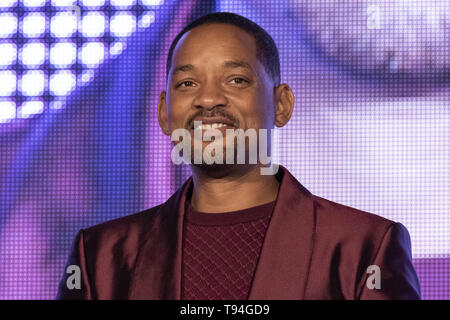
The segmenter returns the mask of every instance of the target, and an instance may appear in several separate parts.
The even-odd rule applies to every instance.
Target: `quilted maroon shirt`
[[[182,269],[182,299],[191,300],[247,300],[267,227],[276,201],[243,210],[223,213],[206,213],[195,211],[187,202],[187,207],[184,225]]]

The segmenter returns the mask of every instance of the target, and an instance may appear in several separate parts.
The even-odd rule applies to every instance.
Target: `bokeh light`
[[[10,100],[2,100],[0,97],[0,123],[6,123],[10,122],[14,119],[16,118],[16,106],[14,102]],[[1,82],[1,77],[0,80]]]
[[[19,91],[25,96],[39,96],[43,94],[45,88],[45,84],[46,78],[45,73],[41,70],[31,70],[26,72],[25,72],[19,80],[18,85]]]
[[[16,61],[17,53],[17,48],[16,44],[8,42],[1,43],[0,41],[0,68],[8,67]]]
[[[65,68],[71,66],[76,60],[77,52],[77,48],[76,44],[71,41],[60,41],[53,44],[50,49],[50,63],[54,66],[60,68]]]
[[[14,14],[10,13],[0,13],[0,38],[8,38],[12,36],[16,33],[17,29],[17,18]]]
[[[83,45],[83,46],[80,51],[79,59],[80,59],[83,64],[91,68],[96,66],[103,62],[103,61],[105,57],[105,47],[103,43],[99,42],[88,42]]]
[[[7,70],[5,71],[0,71],[0,96],[9,96],[13,94],[15,92],[16,88],[16,73],[13,71]]]
[[[136,20],[135,16],[128,12],[119,12],[112,17],[110,23],[110,30],[113,35],[119,37],[124,37],[129,36],[135,31],[136,27]]]
[[[68,37],[72,36],[77,29],[78,25],[78,18],[76,14],[72,12],[66,11],[68,12],[60,12],[53,16],[51,20],[51,34],[55,37]]]
[[[36,8],[44,6],[46,4],[46,0],[22,0],[22,2],[25,7]]]
[[[105,5],[105,0],[82,0],[79,2],[81,2],[83,6],[88,8],[91,9],[96,9],[104,5]]]
[[[25,15],[21,23],[21,30],[22,34],[26,37],[32,38],[42,36],[46,30],[46,26],[47,20],[45,15],[41,13],[37,12],[33,12]]]
[[[112,5],[116,8],[121,9],[127,9],[136,4],[136,0],[110,0]]]
[[[102,13],[96,12],[89,12],[82,18],[81,22],[80,31],[84,37],[98,37],[103,35],[105,31],[106,25],[106,21],[105,17]]]
[[[67,95],[75,88],[76,82],[76,77],[74,73],[70,70],[62,70],[58,71],[51,75],[49,83],[49,88],[51,93],[57,96],[63,96]]]
[[[37,67],[42,65],[46,59],[47,49],[45,44],[40,42],[27,42],[21,49],[19,55],[19,59],[24,66],[28,68],[32,68]]]
[[[18,117],[23,119],[27,119],[35,115],[40,114],[42,113],[44,109],[44,105],[43,101],[39,100],[28,100],[23,103],[17,110],[17,115]]]

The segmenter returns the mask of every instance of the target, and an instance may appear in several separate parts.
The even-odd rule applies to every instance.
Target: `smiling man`
[[[191,153],[192,176],[166,203],[136,214],[91,227],[78,233],[68,264],[71,270],[61,281],[58,297],[65,299],[359,299],[420,299],[420,288],[411,260],[410,238],[407,230],[401,224],[314,196],[306,189],[283,166],[269,174],[261,173],[272,165],[266,161],[251,161],[255,149],[270,154],[271,140],[262,143],[275,127],[282,127],[289,121],[294,107],[294,96],[288,84],[281,84],[278,51],[272,38],[260,27],[246,18],[230,13],[215,13],[196,20],[179,33],[171,45],[167,61],[167,86],[159,97],[158,118],[162,131],[177,144],[183,143],[204,154],[212,144],[220,143],[220,147],[212,149],[210,156],[223,160],[232,152],[231,161],[196,161]],[[237,143],[239,132],[256,132],[256,149],[249,134],[243,137],[244,163],[237,161],[239,150]],[[174,138],[174,133],[180,129],[185,131],[184,139]]]

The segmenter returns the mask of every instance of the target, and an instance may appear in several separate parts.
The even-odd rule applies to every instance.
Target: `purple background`
[[[165,87],[165,59],[170,42],[183,25],[197,16],[214,11],[230,11],[246,16],[264,27],[274,37],[280,52],[283,81],[292,87],[296,98],[295,111],[289,124],[277,132],[277,161],[284,165],[312,192],[325,198],[377,214],[404,224],[411,233],[414,263],[420,279],[423,299],[450,299],[450,119],[449,58],[439,53],[447,52],[449,25],[436,23],[449,11],[418,1],[415,8],[398,8],[395,1],[370,11],[364,1],[351,1],[343,6],[330,1],[189,1],[185,0],[144,7],[145,1],[130,1],[131,6],[124,8],[115,7],[108,1],[97,9],[83,8],[83,1],[74,1],[82,10],[83,15],[90,11],[99,11],[110,17],[117,11],[131,12],[138,17],[146,10],[154,12],[154,22],[121,38],[126,47],[120,55],[105,54],[104,63],[89,69],[81,60],[68,68],[80,76],[87,69],[95,73],[88,84],[77,79],[77,87],[66,96],[53,96],[47,87],[39,97],[44,103],[44,110],[27,118],[18,116],[0,123],[0,299],[53,299],[74,237],[79,229],[154,206],[166,200],[189,174],[189,168],[173,166],[170,160],[171,141],[160,132],[155,112],[158,94]],[[26,8],[21,1],[9,8],[0,8],[0,14],[13,13],[19,22],[28,11],[43,12],[50,17],[64,8],[49,0],[42,7]],[[19,47],[30,40],[22,36],[20,26],[14,35],[0,37],[0,43],[14,43]],[[19,90],[1,98],[0,101],[13,101],[18,107],[29,98]],[[18,61],[0,70],[13,70],[19,78],[29,68]],[[50,47],[55,40],[48,30],[38,39]],[[55,68],[47,61],[37,68],[50,76]],[[70,37],[80,48],[86,40],[79,31]],[[109,44],[116,40],[110,33],[94,38]],[[55,101],[62,103],[60,108],[51,107]],[[397,34],[410,34],[411,37],[398,38]]]

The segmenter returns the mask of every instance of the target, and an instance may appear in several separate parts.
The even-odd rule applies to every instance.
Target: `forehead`
[[[257,51],[255,38],[251,34],[240,28],[234,25],[213,23],[215,24],[205,24],[194,28],[182,36],[175,48],[172,60],[172,66],[187,63],[193,64],[196,62],[200,63],[206,59],[213,60],[219,63],[223,60],[232,59],[236,59],[245,61],[252,65],[256,64],[256,55]]]

